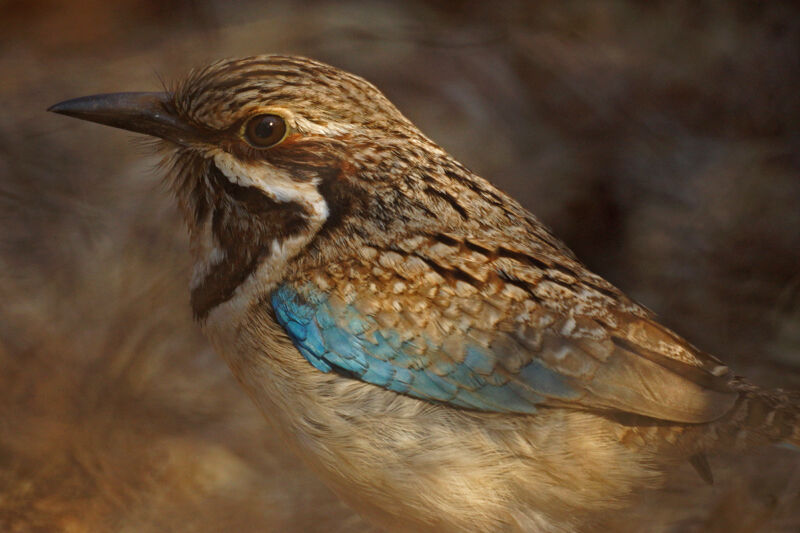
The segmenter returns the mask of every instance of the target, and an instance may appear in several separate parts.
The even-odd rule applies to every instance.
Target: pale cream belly
[[[204,331],[261,411],[298,454],[352,507],[389,531],[575,531],[583,516],[618,506],[633,488],[654,483],[657,474],[643,465],[642,456],[621,445],[612,423],[591,414],[559,409],[544,410],[535,416],[514,416],[464,411],[421,401],[332,373],[321,373],[303,358],[265,307],[241,313],[231,302],[227,309],[215,310],[204,325]]]

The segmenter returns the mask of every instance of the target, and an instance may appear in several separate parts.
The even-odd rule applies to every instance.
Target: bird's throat
[[[191,287],[191,304],[195,318],[202,321],[216,307],[238,296],[246,300],[258,298],[257,291],[246,287],[248,280],[259,278],[253,287],[267,288],[278,280],[287,263],[313,238],[326,219],[305,202],[275,199],[257,187],[240,185],[229,180],[217,167],[212,165],[208,178],[216,200],[209,216],[192,230],[192,250],[195,264]]]

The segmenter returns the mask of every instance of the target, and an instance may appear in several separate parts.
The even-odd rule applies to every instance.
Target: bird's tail
[[[766,391],[744,382],[736,382],[735,387],[741,391],[740,399],[724,425],[733,441],[734,448],[744,449],[754,445],[769,443],[789,443],[800,450],[800,391],[786,391],[780,390]]]
[[[677,441],[681,443],[684,452],[689,451],[693,454],[688,459],[703,479],[713,484],[713,476],[706,457],[706,453],[727,452],[734,451],[743,452],[753,448],[770,444],[779,444],[784,445],[796,451],[800,451],[800,391],[790,392],[779,390],[767,391],[737,379],[732,385],[739,391],[740,395],[732,409],[721,418],[713,422],[696,426],[692,429],[682,426]]]

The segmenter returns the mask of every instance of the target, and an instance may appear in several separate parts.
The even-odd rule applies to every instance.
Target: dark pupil
[[[277,121],[275,117],[268,116],[261,119],[257,124],[254,129],[254,135],[259,138],[264,139],[268,139],[273,135]]]

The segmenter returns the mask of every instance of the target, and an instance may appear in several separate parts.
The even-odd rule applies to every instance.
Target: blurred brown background
[[[188,258],[183,227],[153,168],[156,160],[134,135],[47,114],[44,108],[66,98],[99,92],[153,90],[211,59],[271,52],[305,54],[357,73],[376,83],[421,129],[469,166],[515,196],[555,230],[587,264],[659,314],[664,322],[760,385],[800,389],[800,6],[796,2],[666,1],[429,2],[140,0],[0,0],[0,465],[0,530],[13,532],[156,531],[364,531],[368,529],[283,448],[192,324],[188,304]],[[675,483],[693,487],[643,496],[643,509],[654,521],[649,531],[800,531],[800,454],[773,448],[740,460],[712,458],[718,482],[713,488],[696,483],[690,469],[676,474]]]

